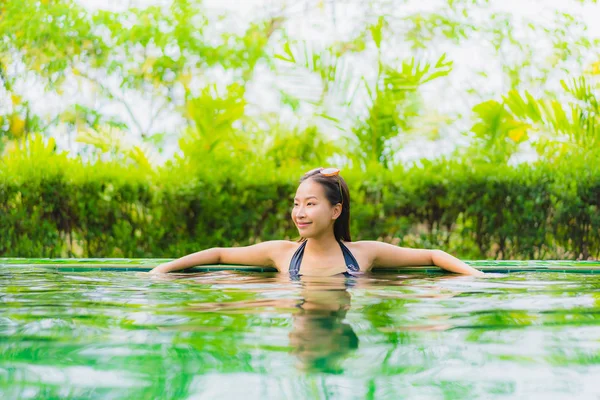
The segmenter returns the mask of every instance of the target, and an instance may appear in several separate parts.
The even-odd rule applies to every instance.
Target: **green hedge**
[[[0,167],[0,256],[8,257],[174,257],[209,247],[246,245],[266,240],[298,237],[289,215],[294,193],[301,170],[284,173],[248,170],[214,175],[207,170],[166,167],[161,171],[150,172],[114,163],[97,163],[90,165],[64,158],[49,157],[44,160],[23,159]],[[352,199],[352,231],[354,240],[377,239],[412,247],[440,248],[468,259],[498,258],[509,259],[537,259],[598,258],[600,254],[600,174],[593,160],[578,159],[549,163],[525,164],[514,167],[441,160],[407,169],[386,170],[374,169],[364,172],[349,170],[343,173],[349,183]]]

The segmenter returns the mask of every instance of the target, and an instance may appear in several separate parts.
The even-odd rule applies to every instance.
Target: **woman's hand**
[[[452,272],[468,275],[476,276],[481,277],[485,275],[483,272],[469,266],[465,263],[457,258],[443,251],[439,250],[433,250],[432,256],[433,264],[439,267]]]
[[[177,271],[186,269],[197,265],[216,264],[220,263],[220,253],[221,249],[216,248],[209,249],[190,254],[175,260],[163,263],[154,268],[150,272],[151,274],[164,273]]]
[[[169,262],[165,263],[163,263],[157,266],[148,272],[151,274],[157,274],[169,272]]]

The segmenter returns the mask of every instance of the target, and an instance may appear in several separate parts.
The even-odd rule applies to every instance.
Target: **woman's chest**
[[[345,254],[340,247],[331,251],[331,253],[326,255],[315,255],[302,249],[299,250],[300,245],[288,253],[280,257],[276,262],[277,269],[282,272],[293,270],[299,271],[301,275],[322,276],[328,276],[340,274],[355,269],[349,266],[352,264],[358,264],[359,271],[363,272],[367,271],[370,266],[369,260],[361,251],[356,249]]]

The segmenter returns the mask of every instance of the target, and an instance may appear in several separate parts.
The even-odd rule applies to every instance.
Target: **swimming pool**
[[[282,274],[249,270],[220,270],[216,267],[193,273],[152,276],[144,272],[151,262],[100,261],[82,260],[78,262],[27,260],[5,260],[0,268],[0,398],[177,398],[212,399],[233,397],[289,399],[308,398],[392,399],[407,398],[592,398],[598,393],[596,381],[600,373],[600,279],[598,264],[565,262],[513,262],[471,263],[478,268],[509,273],[496,273],[486,278],[426,273],[427,269],[370,274],[353,280],[341,277],[315,278],[294,282]]]

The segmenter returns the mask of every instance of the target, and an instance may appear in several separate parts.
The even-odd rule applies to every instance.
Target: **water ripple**
[[[560,393],[570,398],[584,398],[594,392],[595,376],[600,370],[600,275],[570,274],[559,272],[494,274],[483,279],[450,275],[399,274],[369,274],[356,278],[303,278],[300,282],[290,281],[285,274],[225,271],[157,276],[135,272],[59,272],[33,267],[0,267],[0,398],[191,398],[230,397],[243,392],[247,398],[313,398],[316,384],[334,398],[419,398],[464,396],[494,398],[548,398]]]

